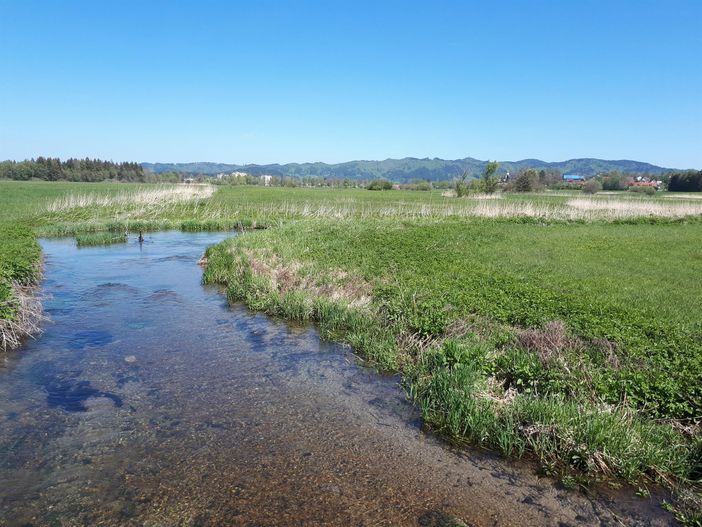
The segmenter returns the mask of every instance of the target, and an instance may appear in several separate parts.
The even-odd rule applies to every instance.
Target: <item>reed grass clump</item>
[[[41,332],[41,323],[44,318],[37,284],[24,285],[17,282],[6,282],[0,277],[0,337],[0,351],[5,352],[19,347],[25,338],[35,336]]]
[[[193,220],[188,220],[181,222],[179,226],[181,231],[188,232],[199,232],[236,231],[262,229],[266,228],[266,224],[252,219],[229,218],[231,219],[215,219]]]
[[[127,243],[128,239],[126,232],[97,232],[99,233],[85,234],[76,236],[76,243],[78,247],[102,246]]]
[[[177,224],[169,220],[126,220],[124,221],[99,221],[79,222],[73,223],[67,222],[63,222],[41,226],[35,229],[39,236],[47,238],[74,237],[89,234],[110,234],[114,235],[127,233],[150,232],[162,230],[171,230],[177,228]]]

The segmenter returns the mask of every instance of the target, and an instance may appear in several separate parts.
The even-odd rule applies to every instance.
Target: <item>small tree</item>
[[[469,186],[467,180],[469,176],[468,169],[465,169],[459,179],[455,179],[454,187],[457,197],[462,197],[468,194],[469,190]]]
[[[611,171],[601,178],[602,189],[608,191],[614,191],[625,190],[629,187],[629,182],[634,180],[632,178],[625,175],[618,171]]]
[[[537,190],[539,186],[539,175],[535,169],[528,169],[520,173],[517,177],[514,182],[514,191],[519,192],[531,192]]]
[[[493,193],[497,190],[499,182],[495,174],[497,170],[499,165],[497,161],[489,161],[482,175],[481,179],[482,187],[482,191],[489,194]]]

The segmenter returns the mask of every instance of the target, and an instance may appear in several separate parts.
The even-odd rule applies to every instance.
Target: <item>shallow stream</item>
[[[394,377],[384,377],[363,366],[346,347],[320,341],[314,328],[290,325],[238,306],[229,307],[220,291],[200,285],[201,269],[195,264],[205,248],[232,234],[167,232],[148,235],[143,245],[132,239],[125,245],[77,249],[73,240],[42,241],[45,258],[44,303],[48,318],[43,335],[0,361],[0,526],[352,525],[452,525],[455,517],[470,525],[669,525],[673,518],[659,507],[657,497],[637,498],[630,489],[583,492],[565,489],[524,463],[507,462],[486,453],[453,449],[422,430],[418,412],[407,402]]]

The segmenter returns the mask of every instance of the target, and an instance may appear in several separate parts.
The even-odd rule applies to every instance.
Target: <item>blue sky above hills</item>
[[[581,157],[640,160],[671,167],[702,167],[702,1],[654,1],[368,2],[128,2],[0,1],[3,22],[0,39],[0,158],[19,159],[38,155],[90,157],[142,161],[210,161],[245,163],[322,161],[329,162],[406,156],[514,160],[531,157],[552,161]]]

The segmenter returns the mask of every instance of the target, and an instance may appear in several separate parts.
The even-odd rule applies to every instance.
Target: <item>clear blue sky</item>
[[[408,156],[513,160],[532,157],[552,161],[578,157],[640,160],[674,168],[702,167],[702,0],[446,2],[438,1],[246,1],[54,1],[0,0],[0,159],[21,159],[38,155],[96,157],[118,160],[255,162],[338,161]]]

